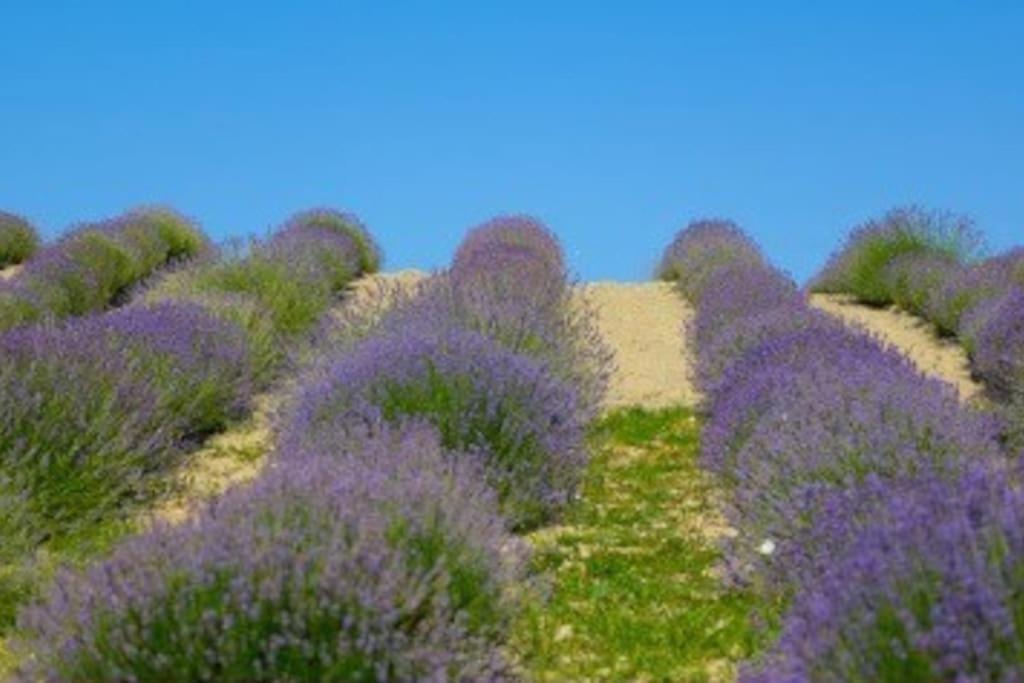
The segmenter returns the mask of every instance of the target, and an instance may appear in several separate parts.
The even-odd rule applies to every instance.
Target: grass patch
[[[735,663],[754,654],[770,634],[755,626],[755,617],[764,608],[750,593],[726,587],[715,572],[720,556],[714,542],[725,526],[714,510],[714,491],[706,475],[697,466],[700,423],[691,411],[680,407],[650,412],[633,407],[610,414],[593,430],[593,457],[580,499],[567,514],[564,526],[533,533],[535,571],[550,578],[548,590],[531,601],[516,629],[514,645],[528,677],[538,680],[597,680],[702,681],[729,680],[735,677]]]

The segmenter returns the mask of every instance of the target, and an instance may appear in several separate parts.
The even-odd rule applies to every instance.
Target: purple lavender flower
[[[247,410],[251,390],[249,353],[240,329],[205,313],[198,305],[162,304],[151,307],[123,309],[110,314],[81,318],[56,326],[27,326],[0,335],[0,507],[0,536],[6,549],[31,548],[48,538],[63,537],[113,513],[127,495],[139,495],[146,476],[166,468],[198,436],[218,428]]]
[[[760,250],[738,226],[731,221],[720,219],[703,219],[692,222],[678,233],[670,245],[666,248],[656,272],[656,278],[676,282],[683,296],[692,303],[696,303],[702,294],[710,277],[720,269],[729,265],[741,266],[745,265],[752,266],[762,265],[764,260]]]
[[[13,282],[0,285],[0,330],[46,318],[58,319],[95,312],[123,302],[132,287],[164,265],[209,251],[209,244],[200,231],[186,219],[168,209],[137,209],[115,219],[78,226],[55,243],[40,250]]]
[[[943,334],[958,335],[967,331],[962,328],[972,309],[988,300],[1002,295],[1015,284],[1024,288],[1024,247],[973,265],[956,273],[941,287],[934,290],[927,303],[924,314]]]
[[[317,208],[293,214],[278,230],[278,235],[285,236],[293,232],[317,231],[326,231],[347,237],[355,246],[356,250],[354,276],[375,272],[380,269],[383,257],[379,248],[368,231],[355,215],[328,208]]]
[[[802,303],[803,299],[793,281],[779,272],[768,267],[731,264],[718,269],[706,277],[706,284],[698,301],[697,315],[692,327],[691,343],[698,349],[704,348],[724,329],[744,318],[783,306],[791,307]]]
[[[282,457],[292,459],[312,449],[321,452],[334,444],[340,449],[369,424],[417,418],[428,421],[439,430],[444,447],[472,453],[485,462],[489,479],[499,492],[508,515],[517,527],[533,526],[551,518],[574,494],[586,457],[583,439],[588,416],[583,413],[577,392],[551,374],[545,364],[502,348],[476,332],[410,324],[395,333],[375,335],[330,363],[316,369],[305,380],[280,426],[279,444]]]
[[[1007,481],[1005,472],[978,467],[953,480],[930,475],[906,482],[875,482],[873,523],[859,528],[845,551],[832,557],[824,576],[803,589],[784,621],[782,635],[772,652],[741,676],[742,681],[967,681],[1020,680],[1024,675],[1024,633],[1020,619],[1024,589],[1024,500],[1018,485]]]
[[[971,338],[971,351],[972,369],[985,383],[994,396],[1005,401],[1015,396],[1024,394],[1024,288],[1013,287],[1004,294],[988,303],[972,323]]]
[[[20,621],[34,657],[20,674],[24,679],[188,681],[210,679],[259,681],[284,680],[492,680],[513,675],[500,647],[510,611],[509,588],[521,574],[525,549],[505,531],[492,492],[483,486],[469,459],[448,457],[439,447],[434,431],[420,427],[381,435],[346,453],[281,462],[248,488],[232,490],[195,521],[177,527],[163,526],[123,544],[110,559],[81,574],[62,574],[46,601],[24,612]]]
[[[958,275],[966,267],[946,253],[927,251],[906,253],[892,259],[882,272],[884,285],[894,303],[904,310],[921,317],[926,317],[929,303],[935,292],[942,289],[950,279]]]
[[[885,305],[894,302],[885,274],[886,270],[896,258],[909,254],[936,254],[958,263],[969,262],[980,248],[981,238],[971,219],[949,213],[930,211],[913,206],[891,210],[880,219],[870,221],[856,228],[841,249],[832,256],[822,271],[810,284],[813,291],[853,294],[862,302],[875,305]]]
[[[453,259],[452,270],[457,272],[466,268],[474,268],[472,264],[488,260],[487,252],[504,247],[527,251],[552,274],[558,275],[564,272],[565,268],[562,246],[557,238],[543,223],[529,216],[521,215],[509,215],[496,217],[470,230],[462,241]],[[481,256],[481,251],[486,253]]]

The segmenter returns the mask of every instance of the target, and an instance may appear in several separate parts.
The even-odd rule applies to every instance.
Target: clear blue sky
[[[358,213],[380,239],[391,267],[443,265],[466,228],[499,212],[521,211],[542,217],[563,238],[575,269],[586,279],[644,279],[673,233],[690,218],[707,215],[732,216],[759,239],[774,260],[801,279],[814,271],[853,224],[896,204],[914,202],[973,214],[998,249],[1024,240],[1024,2],[620,2],[294,2],[24,2],[5,2],[0,18],[0,207],[29,216],[50,236],[76,221],[108,216],[137,203],[168,202],[195,217],[217,238],[263,231],[297,209],[326,203]]]

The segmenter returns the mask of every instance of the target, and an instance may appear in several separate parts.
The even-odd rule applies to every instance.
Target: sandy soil
[[[9,279],[13,277],[21,270],[22,266],[20,265],[9,266],[4,269],[0,269],[0,280],[4,280]]]
[[[968,358],[963,348],[954,341],[939,338],[928,323],[894,307],[879,309],[861,305],[844,295],[815,294],[810,297],[812,305],[853,325],[862,328],[901,351],[926,374],[943,380],[955,386],[964,401],[981,397],[983,386],[971,378]]]
[[[626,283],[614,282],[596,282],[583,285],[583,292],[597,310],[600,332],[614,351],[616,366],[606,403],[608,408],[632,405],[654,408],[680,404],[693,405],[699,397],[693,385],[691,357],[684,345],[683,326],[692,316],[691,310],[670,284],[661,282]]]

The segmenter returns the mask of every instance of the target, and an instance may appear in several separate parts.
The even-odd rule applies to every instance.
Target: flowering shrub
[[[823,270],[810,285],[814,291],[851,294],[861,301],[873,305],[893,304],[894,298],[890,280],[885,273],[896,259],[911,254],[928,254],[946,258],[957,263],[968,261],[978,249],[980,238],[971,221],[965,217],[942,213],[926,211],[917,207],[894,209],[879,220],[866,223],[853,231],[842,248],[832,256]]]
[[[517,527],[534,526],[551,518],[574,493],[586,456],[583,440],[587,419],[575,390],[549,372],[546,366],[528,357],[508,351],[477,332],[409,325],[396,332],[374,336],[322,367],[304,381],[280,427],[279,444],[284,458],[294,458],[311,450],[322,451],[349,441],[368,424],[423,418],[438,430],[445,448],[470,452],[484,461],[489,480],[499,492],[507,515]]]
[[[295,216],[283,225],[270,240],[226,249],[219,260],[207,262],[185,272],[176,274],[157,285],[147,296],[157,299],[180,298],[191,300],[226,294],[250,299],[268,318],[277,335],[287,337],[310,332],[325,312],[352,280],[367,272],[364,261],[372,257],[373,268],[380,261],[379,251],[360,223],[345,214],[324,210],[317,210]],[[261,336],[265,330],[257,328]]]
[[[789,278],[770,268],[762,266],[731,265],[720,268],[706,279],[707,285],[697,303],[697,314],[692,327],[691,341],[698,350],[711,343],[720,332],[740,320],[782,306],[792,306],[802,301],[795,284]]]
[[[904,310],[920,317],[926,317],[930,300],[934,297],[934,293],[941,290],[950,279],[958,275],[965,267],[958,261],[947,253],[926,251],[905,253],[892,259],[882,271],[882,281],[892,302]]]
[[[1024,676],[1024,632],[1019,616],[1024,608],[1024,499],[1018,486],[1006,482],[1005,472],[992,474],[980,467],[953,481],[939,477],[920,477],[909,485],[879,483],[872,525],[858,527],[848,550],[833,557],[824,576],[800,593],[784,622],[781,638],[772,652],[740,678],[745,681],[904,681],[1017,680]],[[840,518],[830,522],[844,527]]]
[[[925,307],[924,317],[933,323],[941,333],[949,335],[963,335],[965,322],[974,308],[1004,293],[1017,282],[1024,287],[1024,248],[978,263],[954,273],[943,286],[934,290]],[[1015,273],[1019,268],[1020,274]]]
[[[760,312],[753,312],[724,325],[703,344],[691,346],[696,349],[697,361],[695,371],[697,385],[705,396],[712,397],[718,395],[723,390],[720,384],[724,375],[731,366],[738,362],[749,352],[769,341],[789,334],[813,328],[837,328],[841,323],[819,311],[809,308],[803,300],[795,298],[790,302],[773,307]],[[704,314],[704,309],[698,309],[696,322],[690,324],[687,332],[694,344],[696,323]]]
[[[564,273],[565,268],[563,251],[559,241],[551,231],[539,221],[529,216],[513,215],[496,217],[469,231],[460,244],[453,259],[452,269],[456,271],[476,267],[471,264],[489,260],[487,252],[504,247],[527,251],[552,274]],[[482,258],[480,252],[484,252]]]
[[[836,533],[809,543],[806,532],[836,491],[860,490],[868,476],[894,482],[928,471],[956,478],[969,462],[999,459],[996,425],[992,420],[962,408],[954,390],[941,382],[908,372],[906,367],[888,362],[880,353],[873,358],[848,349],[818,363],[810,363],[777,384],[768,406],[737,450],[723,479],[730,483],[731,503],[727,516],[739,533],[732,554],[758,568],[763,589],[787,595],[813,577],[813,568],[827,561],[846,540]],[[773,556],[763,557],[755,550],[765,539],[772,539],[777,549]],[[840,357],[853,351],[853,357]]]
[[[1010,399],[1016,394],[1024,394],[1024,288],[1012,288],[1005,294],[989,303],[983,319],[976,321],[976,331],[972,331],[972,363],[974,372],[985,381],[988,388],[998,397],[1004,400]]]
[[[522,548],[504,529],[492,492],[483,487],[469,459],[445,457],[431,429],[415,428],[369,441],[340,457],[308,457],[279,464],[249,488],[232,490],[195,521],[176,527],[162,526],[121,546],[110,559],[81,575],[63,574],[46,601],[22,614],[22,625],[31,639],[26,645],[35,655],[21,674],[27,681],[42,678],[77,681],[126,679],[171,681],[218,680],[479,680],[512,677],[498,645],[509,617],[508,589],[522,568]]]
[[[192,273],[186,271],[181,278],[177,272],[162,280],[155,286],[144,291],[139,298],[140,305],[151,305],[167,302],[199,306],[212,316],[239,328],[244,335],[249,351],[253,387],[256,391],[267,389],[286,356],[286,348],[274,324],[273,318],[267,316],[265,308],[257,297],[251,294],[197,290]]]
[[[275,239],[282,238],[289,242],[293,233],[317,233],[330,232],[347,238],[354,247],[354,255],[349,255],[347,263],[351,264],[352,270],[349,277],[375,272],[379,270],[382,262],[382,255],[379,248],[365,227],[355,215],[329,208],[317,208],[293,214],[279,229]]]
[[[219,428],[246,409],[251,389],[248,352],[242,332],[235,326],[212,317],[194,305],[162,304],[151,307],[127,308],[105,315],[82,318],[59,326],[31,326],[0,334],[0,465],[0,536],[4,555],[76,532],[113,511],[126,495],[141,493],[144,476],[168,466],[175,455],[196,436]]]
[[[711,219],[694,221],[676,235],[672,243],[666,248],[656,272],[656,278],[676,282],[685,299],[694,304],[699,298],[707,285],[708,278],[726,265],[760,265],[765,262],[760,250],[736,224],[728,220]]]
[[[42,250],[29,262],[15,280],[0,284],[0,330],[48,317],[61,318],[100,311],[121,301],[131,286],[154,273],[159,267],[204,253],[209,248],[205,237],[191,222],[168,209],[141,209],[105,222],[83,225]]]
[[[14,214],[0,211],[0,269],[23,262],[33,255],[39,244],[39,237],[33,226],[23,218]]]

